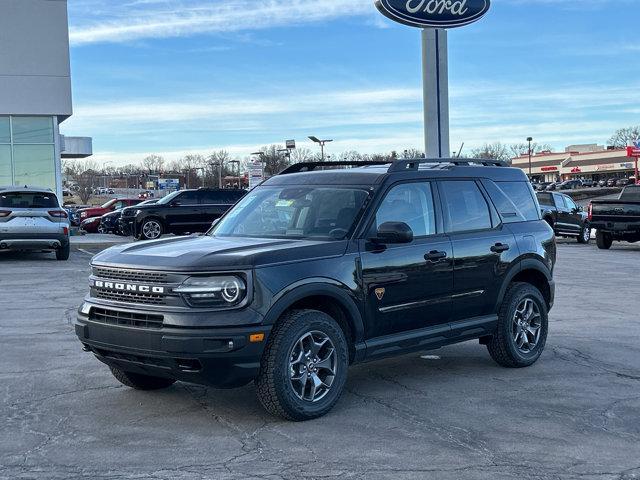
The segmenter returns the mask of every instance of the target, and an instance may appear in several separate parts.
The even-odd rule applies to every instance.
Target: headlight
[[[86,218],[87,216],[87,212],[81,212],[81,218]]]
[[[247,290],[246,283],[241,277],[233,275],[226,276],[204,277],[191,277],[185,281],[182,285],[174,290],[175,293],[180,293],[190,305],[200,307],[230,307],[239,305],[245,299]]]

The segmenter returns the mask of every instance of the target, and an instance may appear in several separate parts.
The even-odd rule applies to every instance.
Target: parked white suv
[[[0,187],[0,251],[10,250],[19,251],[55,251],[57,260],[68,260],[70,251],[69,231],[70,227],[66,211],[61,208],[55,194],[51,191],[43,188],[27,187]]]

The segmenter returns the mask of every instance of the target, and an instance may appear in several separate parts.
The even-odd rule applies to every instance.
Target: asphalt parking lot
[[[413,478],[464,479],[504,478],[621,479],[640,478],[640,329],[638,289],[640,246],[616,244],[610,252],[565,241],[559,248],[556,305],[551,315],[551,329],[546,351],[538,364],[526,370],[505,370],[492,362],[485,348],[474,342],[428,352],[427,356],[413,355],[352,367],[344,398],[328,416],[308,423],[288,423],[264,414],[256,399],[253,386],[224,392],[180,383],[162,392],[144,393],[122,387],[96,359],[81,350],[70,323],[87,288],[89,250],[73,252],[70,262],[56,262],[52,255],[0,255],[0,478],[194,479],[211,478],[295,479],[300,478],[408,479]]]

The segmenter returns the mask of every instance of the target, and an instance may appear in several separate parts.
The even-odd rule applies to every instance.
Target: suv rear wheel
[[[348,358],[348,348],[344,333],[335,320],[323,312],[312,310],[295,310],[286,314],[275,327],[268,342],[262,359],[260,371],[256,383],[259,400],[267,411],[288,420],[303,421],[319,417],[329,412],[341,396],[347,378]]]
[[[535,363],[540,356],[545,346],[548,332],[548,313],[546,303],[540,291],[532,285],[527,283],[513,283],[508,289],[499,312],[497,331],[488,343],[487,347],[492,358],[499,364],[505,367],[516,368],[527,367]]]
[[[59,261],[65,261],[69,259],[70,255],[70,243],[67,243],[66,246],[62,246],[58,248],[55,250],[56,258]]]
[[[114,377],[123,384],[128,387],[140,390],[157,390],[167,388],[176,382],[176,379],[171,379],[149,376],[125,371],[116,367],[110,366],[110,369]]]

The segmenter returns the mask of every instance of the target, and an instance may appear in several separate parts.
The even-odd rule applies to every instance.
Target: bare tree
[[[416,159],[425,158],[425,156],[424,151],[414,148],[408,148],[403,151],[403,158],[412,159]]]
[[[144,158],[141,163],[144,169],[150,174],[155,173],[153,172],[159,173],[163,171],[164,167],[165,161],[163,157],[155,154],[151,154]]]
[[[508,147],[500,142],[493,143],[487,143],[482,146],[471,151],[471,158],[477,159],[494,160],[509,162],[511,159],[510,151]]]
[[[297,163],[308,162],[312,160],[314,156],[313,152],[307,148],[304,147],[300,148],[292,149],[291,158],[292,163]]]
[[[260,157],[264,163],[264,168],[266,176],[272,176],[277,174],[288,166],[290,162],[288,158],[280,152],[278,151],[284,148],[280,145],[271,145],[260,148],[260,150],[264,154]]]
[[[516,158],[528,154],[529,150],[529,143],[517,143],[509,145],[509,149],[511,153],[511,158]],[[544,144],[532,143],[531,148],[532,154],[537,154],[544,151],[551,151],[552,147],[548,144]]]
[[[93,190],[98,178],[99,173],[98,172],[99,168],[97,162],[90,160],[65,162],[64,168],[66,173],[69,178],[73,178],[78,185],[78,195],[82,203],[87,204],[93,194]]]
[[[636,126],[634,127],[630,127],[624,128],[617,130],[614,134],[609,140],[609,145],[618,148],[625,148],[630,142],[634,142],[640,139],[640,126]]]

